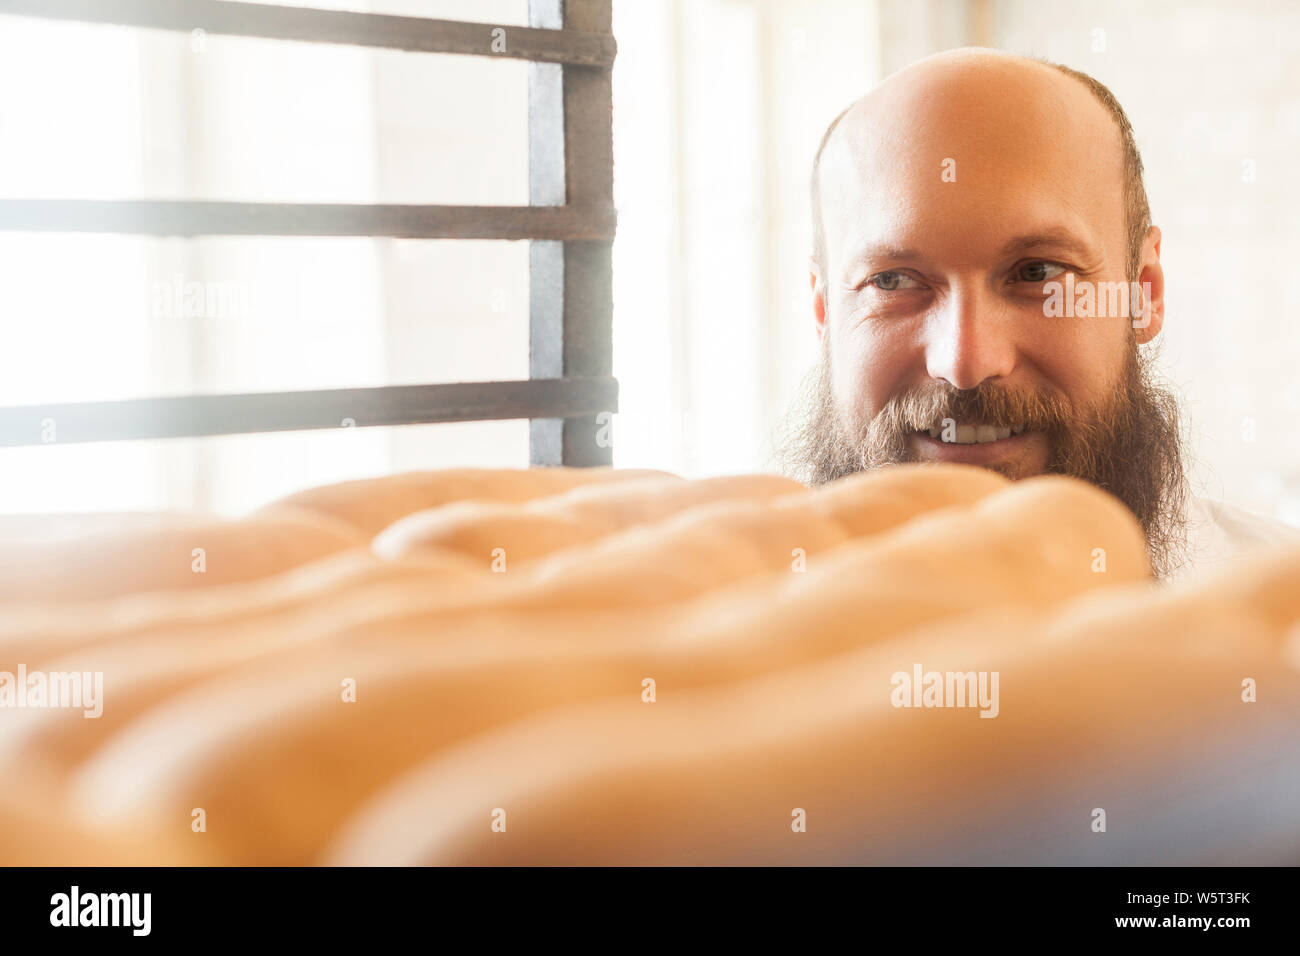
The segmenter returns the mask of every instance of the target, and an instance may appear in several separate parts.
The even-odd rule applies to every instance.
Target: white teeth
[[[1026,426],[1022,425],[1010,428],[1010,432],[1013,434],[1019,434],[1026,430]]]
[[[956,444],[965,444],[988,443],[1006,439],[1025,430],[1024,426],[1004,428],[988,425],[956,425],[951,431],[952,436],[951,441]],[[941,438],[944,433],[944,429],[937,427],[930,427],[927,433],[933,438]]]

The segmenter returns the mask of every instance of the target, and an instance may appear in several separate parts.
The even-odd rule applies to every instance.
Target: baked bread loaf
[[[470,500],[410,514],[394,523],[374,538],[374,552],[392,560],[427,554],[459,553],[486,565],[501,557],[509,564],[534,560],[553,552],[589,542],[638,524],[660,521],[686,509],[719,501],[762,501],[807,490],[800,482],[776,475],[757,474],[728,476],[690,481],[656,478],[584,485],[563,494],[535,499],[524,503]]]
[[[1287,613],[1254,610],[1247,578],[1238,577],[1241,599],[1217,606],[1192,587],[1174,588],[1154,602],[1144,588],[1085,596],[1053,613],[1000,606],[942,620],[908,635],[753,680],[680,690],[660,683],[658,701],[647,705],[633,691],[538,714],[435,756],[370,803],[347,827],[322,862],[337,864],[643,864],[1007,864],[1011,865],[1294,864],[1300,828],[1292,797],[1300,759],[1292,743],[1300,711],[1300,658],[1287,658],[1281,636],[1300,643],[1296,598]]]
[[[52,612],[47,606],[0,621],[0,663],[43,648],[47,656],[107,640],[174,639],[182,625],[186,643],[194,645],[201,634],[223,639],[237,621],[259,631],[267,645],[299,639],[304,626],[319,636],[322,621],[335,620],[334,632],[350,625],[361,633],[400,620],[422,635],[458,616],[477,614],[485,608],[608,608],[655,605],[684,599],[751,575],[804,566],[818,554],[852,539],[881,532],[929,511],[970,504],[1009,485],[1008,480],[984,469],[955,465],[888,468],[848,477],[811,491],[759,502],[725,501],[687,509],[665,521],[637,526],[574,549],[550,555],[499,574],[481,561],[451,552],[422,551],[402,560],[391,574],[348,555],[302,568],[291,577],[295,584],[282,598],[278,581],[266,581],[251,599],[234,590],[201,605],[186,600],[131,600],[124,605]],[[351,561],[359,575],[380,591],[368,614],[338,566]],[[466,577],[466,568],[482,572],[475,578]],[[332,611],[337,601],[345,606],[336,616]]]
[[[88,826],[63,812],[57,800],[22,786],[22,777],[6,781],[6,787],[0,793],[0,865],[8,867],[81,867],[177,865],[182,866],[202,865],[211,862],[205,853],[211,844],[188,828],[160,839],[156,832],[146,835],[130,829],[110,830]]]
[[[369,540],[398,519],[415,512],[466,500],[521,502],[559,493],[588,484],[632,480],[653,477],[666,481],[682,479],[670,473],[646,469],[620,469],[608,467],[541,467],[524,469],[493,469],[467,468],[420,471],[333,484],[300,491],[262,507],[256,515],[275,515],[286,509],[308,511],[345,523]]]
[[[441,631],[407,627],[374,627],[303,654],[264,659],[167,701],[90,759],[75,783],[91,812],[119,822],[136,814],[170,820],[187,804],[203,805],[224,820],[223,848],[234,862],[308,863],[346,815],[379,787],[430,754],[503,723],[576,701],[626,693],[639,701],[644,677],[652,677],[666,693],[755,677],[889,638],[934,620],[984,607],[1037,608],[1107,584],[1140,580],[1147,572],[1142,534],[1121,504],[1094,488],[1065,478],[1025,481],[972,507],[945,509],[878,537],[862,539],[823,555],[804,575],[789,569],[631,619],[620,610],[483,611]],[[33,749],[87,757],[67,736],[82,732],[67,723]],[[1101,546],[1110,555],[1107,573],[1095,573],[1092,551]],[[359,704],[340,703],[339,686],[354,680]],[[266,839],[268,820],[275,820],[276,841]]]
[[[594,483],[608,483],[653,477],[665,482],[683,480],[664,472],[631,469],[562,467],[523,469],[455,469],[412,473],[340,483],[301,491],[263,507],[246,519],[232,521],[182,514],[87,517],[84,523],[95,530],[90,534],[68,535],[69,516],[0,516],[0,528],[14,531],[0,540],[0,603],[95,600],[133,593],[177,590],[242,582],[274,574],[354,546],[366,546],[386,525],[411,512],[469,498],[492,501],[524,501]]]
[[[131,593],[184,590],[253,580],[367,543],[347,525],[308,513],[294,513],[286,508],[273,516],[230,521],[185,516],[145,519],[142,524],[86,536],[41,542],[34,540],[0,545],[0,602],[63,602],[97,600]]]
[[[686,510],[661,522],[638,526],[526,564],[519,573],[492,574],[482,590],[446,589],[413,599],[390,618],[417,633],[489,606],[495,610],[577,609],[586,611],[659,605],[687,599],[753,575],[808,568],[821,555],[843,543],[887,531],[928,512],[969,505],[1010,486],[1008,479],[982,468],[952,465],[890,467],[849,476],[801,494],[784,495],[772,501],[725,501]]]

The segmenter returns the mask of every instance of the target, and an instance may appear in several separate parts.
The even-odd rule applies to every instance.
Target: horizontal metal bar
[[[350,45],[418,52],[472,55],[609,68],[616,55],[615,39],[609,33],[592,33],[366,13],[211,0],[0,0],[0,14],[173,30],[188,32],[198,29],[213,34]]]
[[[245,235],[310,236],[358,236],[441,239],[558,240],[609,240],[614,234],[616,215],[612,206],[595,208],[578,206],[507,206],[249,203],[205,201],[0,199],[0,231],[43,231],[139,234],[161,236]]]
[[[23,446],[412,424],[536,418],[565,418],[617,411],[617,381],[612,378],[572,378],[376,387],[371,388],[163,397],[130,400],[0,408],[0,446]]]

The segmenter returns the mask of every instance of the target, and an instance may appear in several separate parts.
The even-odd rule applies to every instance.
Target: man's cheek
[[[833,392],[838,407],[843,410],[850,409],[864,420],[869,421],[884,407],[895,393],[902,390],[906,384],[898,373],[898,366],[887,343],[870,339],[859,332],[846,337],[832,362],[832,378]]]

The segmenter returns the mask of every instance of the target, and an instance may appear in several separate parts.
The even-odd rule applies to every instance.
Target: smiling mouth
[[[974,444],[987,444],[1007,439],[1026,431],[1025,426],[1005,428],[988,425],[957,424],[945,430],[942,426],[931,427],[927,430],[918,430],[917,435],[927,435],[931,438],[953,444],[969,445]],[[944,437],[946,430],[949,437]]]

